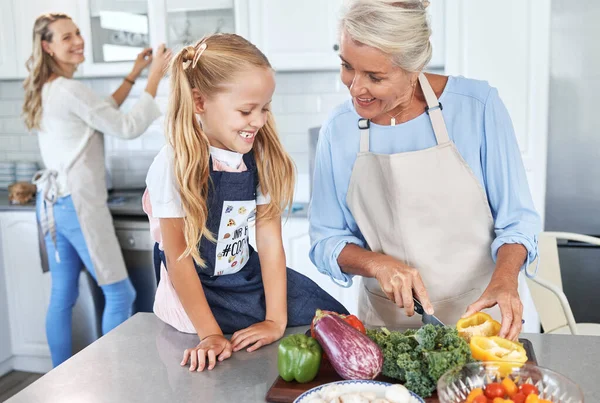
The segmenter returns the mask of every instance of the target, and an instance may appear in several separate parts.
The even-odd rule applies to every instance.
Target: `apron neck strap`
[[[370,120],[366,119],[359,119],[358,124],[359,129],[361,134],[360,139],[360,152],[369,152],[369,134]]]
[[[421,72],[418,78],[427,104],[425,111],[429,115],[433,130],[438,144],[444,144],[450,141],[442,113],[443,106],[442,105],[437,98],[433,90],[424,74]],[[369,152],[369,134],[370,120],[366,119],[359,119],[358,124],[361,133],[360,142],[360,152]]]
[[[421,72],[418,78],[427,104],[425,111],[429,115],[434,133],[438,144],[443,144],[449,142],[449,137],[443,117],[442,112],[443,107],[436,96],[433,90],[424,74]]]

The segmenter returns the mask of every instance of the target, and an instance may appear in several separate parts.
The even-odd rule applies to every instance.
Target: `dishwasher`
[[[134,216],[127,217],[123,216],[118,216],[114,218],[114,225],[117,237],[119,241],[129,276],[137,293],[133,313],[142,312],[152,312],[157,283],[154,267],[153,258],[154,242],[151,237],[149,223],[147,218]]]
[[[154,242],[151,238],[148,219],[144,216],[134,215],[115,215],[113,221],[115,230],[123,255],[129,277],[137,294],[134,304],[132,314],[139,312],[152,312],[157,283],[153,261],[153,254]],[[73,352],[76,353],[99,338],[102,334],[101,330],[102,314],[104,306],[104,299],[101,289],[86,270],[82,270],[79,282],[80,294],[73,310]]]

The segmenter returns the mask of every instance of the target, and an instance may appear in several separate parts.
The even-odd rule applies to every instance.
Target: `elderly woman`
[[[537,235],[541,228],[540,216],[535,211],[510,117],[496,90],[483,81],[423,73],[431,57],[430,29],[426,14],[427,2],[418,0],[390,1],[351,1],[341,18],[340,35],[341,80],[348,88],[352,98],[335,109],[321,129],[317,150],[313,196],[310,212],[311,259],[318,268],[342,285],[350,286],[354,274],[362,277],[359,301],[359,317],[370,326],[415,327],[420,325],[420,318],[415,318],[413,296],[420,300],[427,313],[434,314],[445,323],[454,324],[460,317],[488,308],[491,315],[502,320],[501,336],[515,339],[521,330],[522,306],[518,291],[518,275],[537,255]]]

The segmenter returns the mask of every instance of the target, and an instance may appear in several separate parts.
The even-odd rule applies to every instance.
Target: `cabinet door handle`
[[[128,245],[132,247],[135,246],[135,239],[133,237],[129,237],[127,243],[128,241]]]

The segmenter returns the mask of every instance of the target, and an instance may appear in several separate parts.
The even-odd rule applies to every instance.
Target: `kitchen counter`
[[[109,208],[113,216],[134,216],[147,217],[143,211],[142,206],[142,198],[143,190],[120,190],[110,192],[108,202]],[[26,205],[12,205],[8,202],[8,190],[0,190],[0,212],[5,211],[35,211],[35,203],[34,201]],[[292,207],[292,213],[289,217],[298,218],[306,218],[308,210],[308,203],[294,203]],[[285,212],[283,218],[285,219]]]
[[[141,402],[264,402],[266,393],[277,376],[277,343],[264,347],[253,353],[237,352],[229,359],[217,365],[214,370],[201,373],[192,373],[179,365],[184,350],[197,344],[197,336],[177,332],[150,313],[139,313],[7,401],[7,403],[93,402],[98,403]],[[584,392],[586,402],[600,402],[600,388],[597,365],[600,360],[600,337],[533,334],[522,334],[524,338],[531,340],[539,364],[554,370],[578,382]],[[305,332],[307,327],[289,328],[285,334]]]
[[[35,204],[34,202],[24,205],[10,205],[8,198],[8,190],[0,190],[0,212],[5,211],[35,211]]]
[[[142,190],[129,190],[127,191],[118,191],[110,192],[108,202],[112,215],[141,216],[146,216],[142,209],[141,197],[143,192]],[[35,200],[34,200],[27,204],[21,205],[10,204],[8,200],[8,190],[0,190],[0,211],[35,211]]]

